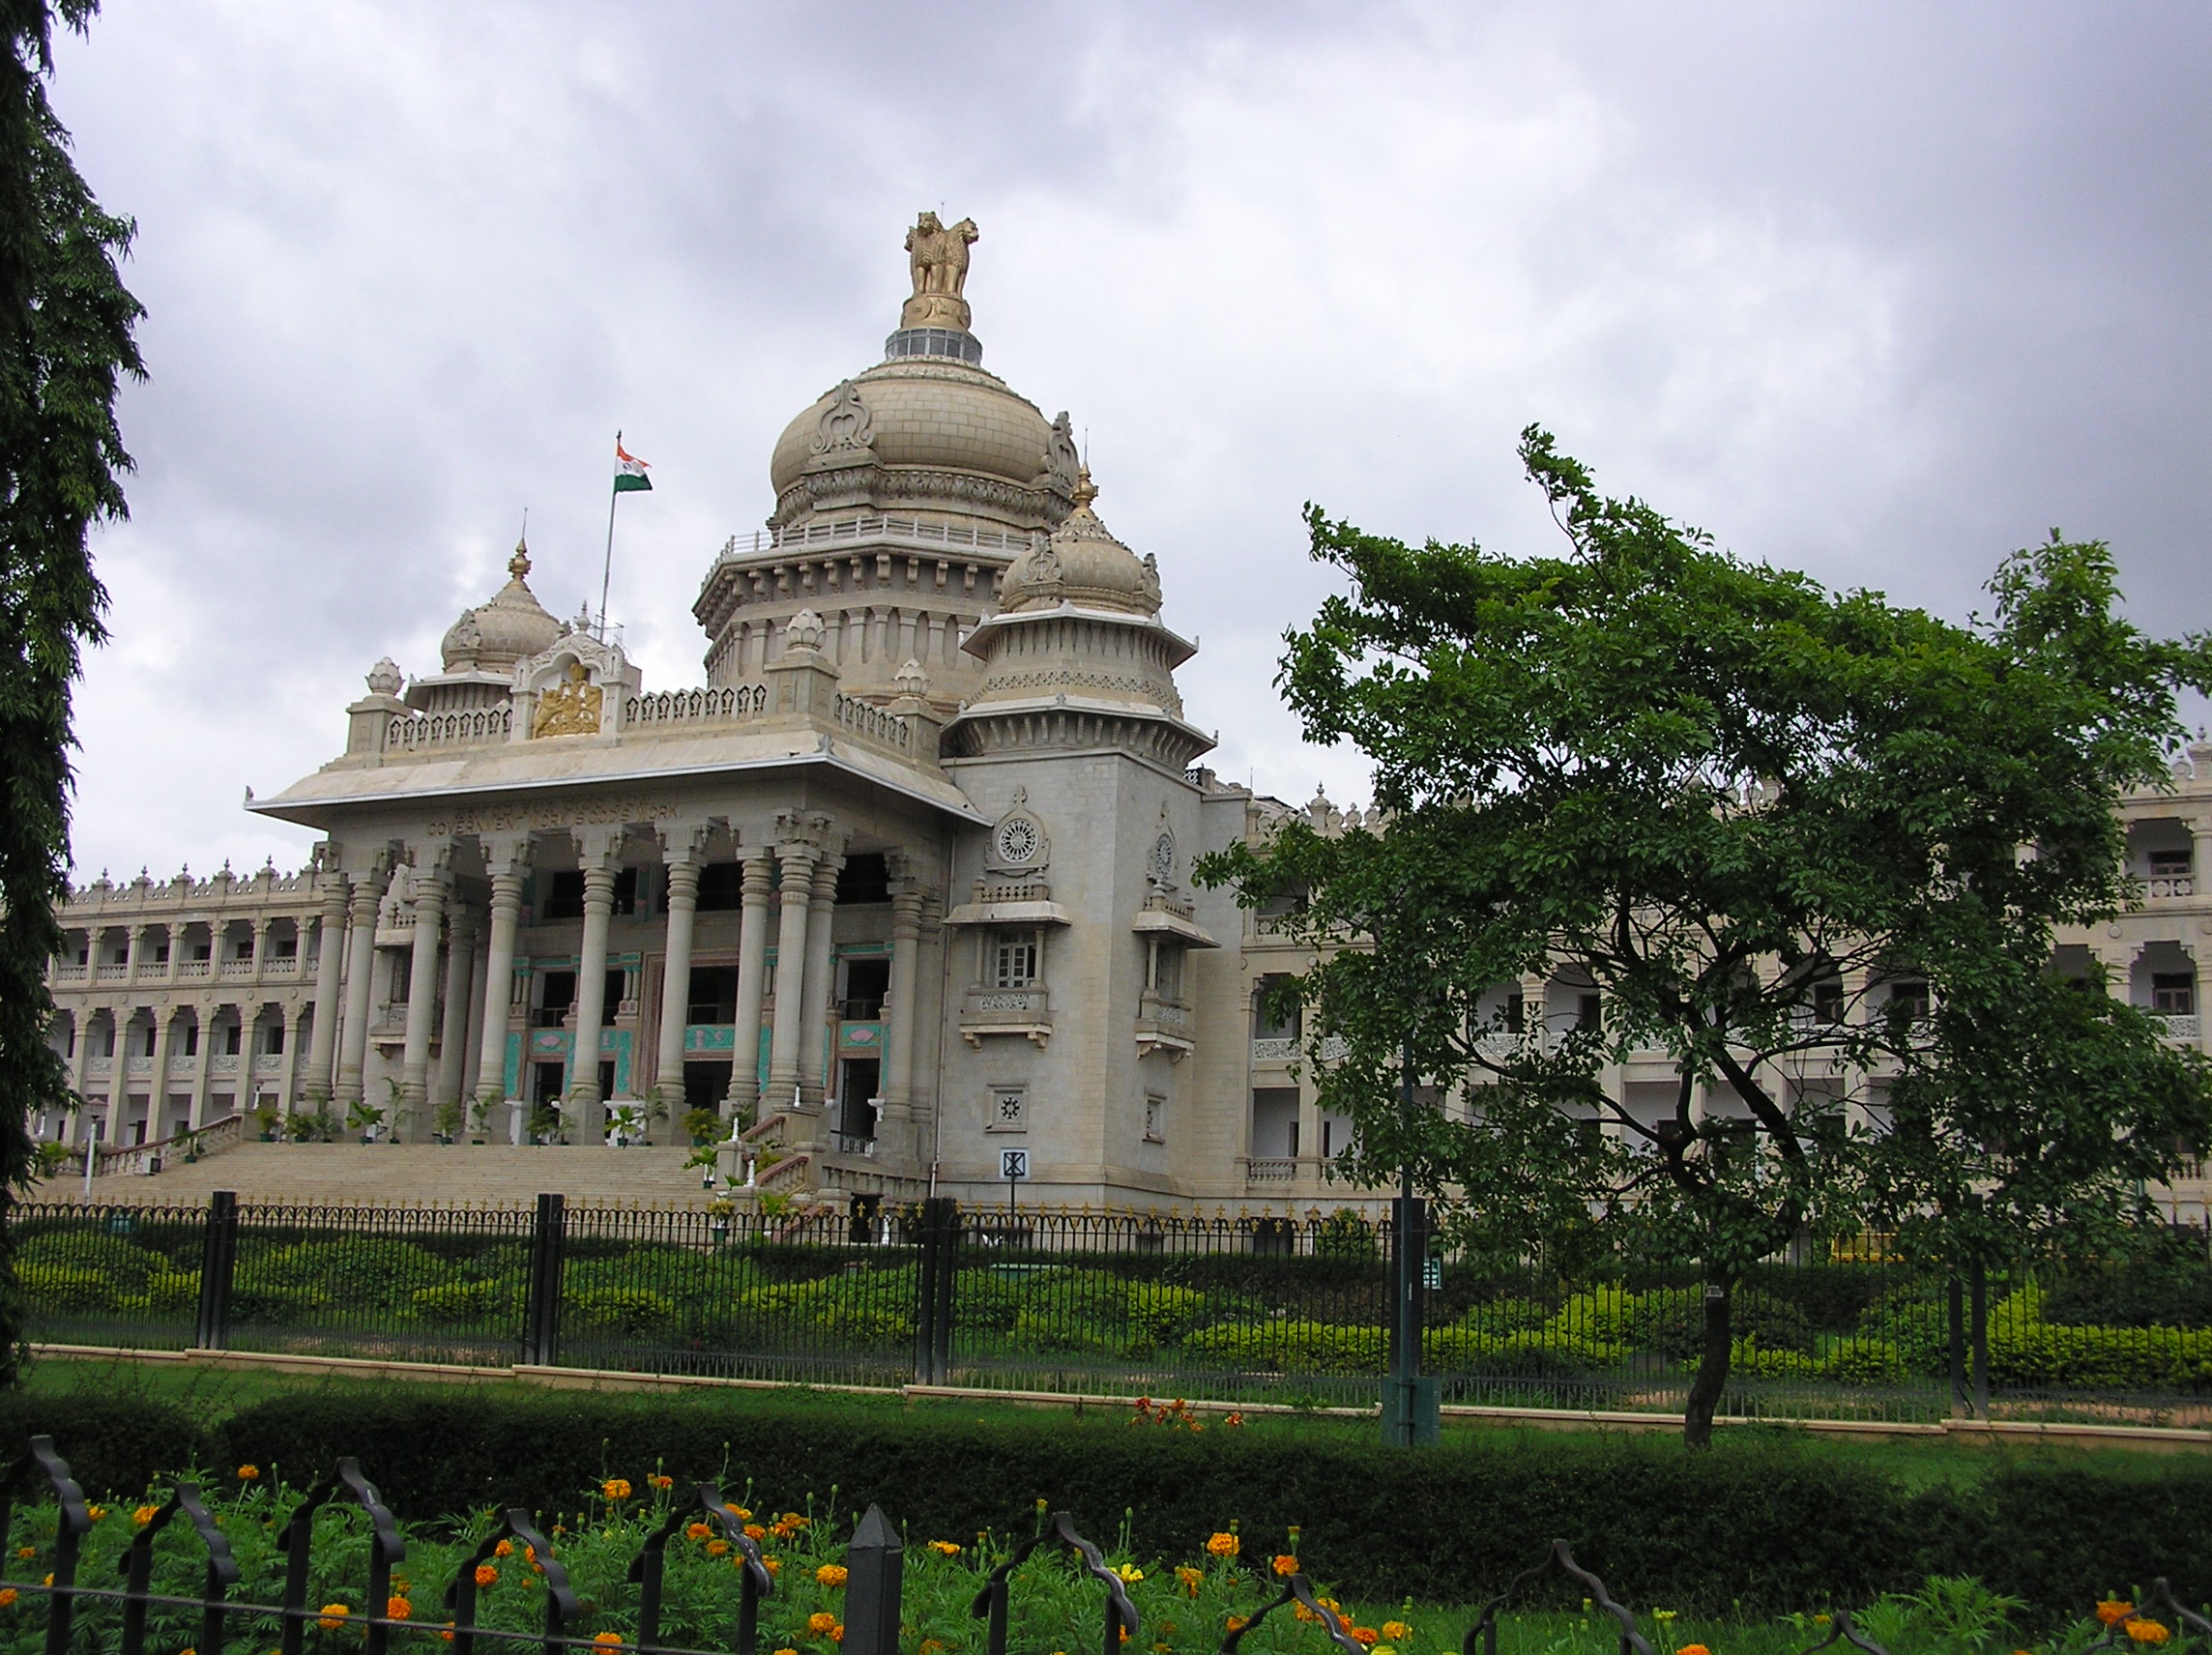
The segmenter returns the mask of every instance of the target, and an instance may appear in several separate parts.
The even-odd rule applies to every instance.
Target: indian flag
[[[650,491],[653,485],[648,475],[649,464],[626,451],[623,447],[618,433],[615,450],[618,463],[618,469],[613,481],[614,492]]]

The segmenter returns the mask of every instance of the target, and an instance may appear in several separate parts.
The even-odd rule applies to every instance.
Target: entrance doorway
[[[849,1058],[840,1060],[838,1096],[839,1100],[838,1132],[853,1139],[873,1140],[876,1132],[876,1115],[874,1104],[880,1083],[881,1060]]]

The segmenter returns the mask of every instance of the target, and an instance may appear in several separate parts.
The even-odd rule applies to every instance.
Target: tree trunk
[[[1686,1401],[1683,1440],[1687,1449],[1699,1450],[1710,1447],[1714,1414],[1729,1376],[1732,1356],[1731,1310],[1732,1283],[1723,1275],[1708,1280],[1703,1300],[1703,1333],[1702,1358]]]

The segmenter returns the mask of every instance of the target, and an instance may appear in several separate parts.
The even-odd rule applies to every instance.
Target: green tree
[[[2052,927],[2105,916],[2127,902],[2113,805],[2121,791],[2166,778],[2177,686],[2212,682],[2207,644],[2155,642],[2117,620],[2115,571],[2102,545],[2053,542],[2007,561],[1993,583],[1994,616],[1965,626],[1721,553],[1642,503],[1601,497],[1586,471],[1531,427],[1521,453],[1571,544],[1565,557],[1514,559],[1457,544],[1411,547],[1308,511],[1314,554],[1351,578],[1307,629],[1290,633],[1279,683],[1315,742],[1351,741],[1374,762],[1376,817],[1343,833],[1295,818],[1265,844],[1233,848],[1201,870],[1249,905],[1289,903],[1287,926],[1321,951],[1317,966],[1277,992],[1303,1001],[1323,1105],[1355,1120],[1347,1171],[1380,1183],[1411,1166],[1417,1184],[1451,1206],[1464,1244],[1508,1252],[1594,1227],[1647,1255],[1698,1264],[1706,1284],[1703,1353],[1686,1408],[1685,1440],[1703,1446],[1730,1370],[1732,1292],[1745,1268],[1810,1232],[1859,1225],[1871,1207],[1964,1220],[1957,1141],[2067,1147],[2009,1186],[2012,1228],[2044,1229],[2199,1149],[2212,1135],[2202,1069],[2163,1046],[2137,1015],[2049,981]],[[1599,1084],[1606,1064],[1672,1059],[1672,1107],[1633,1114]],[[1912,1149],[1865,1130],[1866,1073],[1897,1074]],[[1457,1105],[1401,1108],[1400,1054]],[[2069,1007],[2013,1044],[2035,1004]]]
[[[117,272],[134,230],[130,221],[103,213],[69,158],[68,136],[46,101],[54,25],[83,30],[96,9],[94,0],[0,0],[0,782],[6,797],[0,811],[0,1263],[6,1260],[8,1209],[35,1172],[28,1121],[70,1101],[65,1067],[46,1043],[52,1010],[44,974],[59,943],[54,905],[67,892],[72,687],[84,645],[101,640],[104,594],[91,567],[88,537],[93,523],[125,514],[119,476],[130,467],[112,411],[121,379],[143,374],[131,331],[142,312]],[[0,1379],[13,1377],[17,1320],[11,1292],[0,1319]]]

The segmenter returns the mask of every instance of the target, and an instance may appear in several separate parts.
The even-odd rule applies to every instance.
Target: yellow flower
[[[1175,1572],[1179,1582],[1184,1589],[1187,1596],[1195,1597],[1204,1578],[1202,1570],[1187,1565],[1178,1566]]]
[[[132,1514],[134,1524],[142,1527],[150,1524],[159,1513],[160,1507],[151,1504],[136,1507]]]
[[[958,1544],[942,1540],[933,1540],[928,1543],[929,1550],[947,1557],[957,1555],[962,1549]]]
[[[87,1508],[88,1516],[95,1522],[104,1519],[107,1514],[107,1508],[97,1504],[90,1504]]]
[[[775,1651],[773,1655],[800,1655],[796,1649],[787,1647]]]
[[[753,1539],[756,1543],[765,1539],[768,1534],[768,1530],[760,1524],[748,1523],[743,1524],[742,1532],[749,1538]]]
[[[1296,1556],[1291,1553],[1277,1554],[1272,1560],[1272,1568],[1275,1575],[1285,1577],[1298,1573],[1299,1562]]]
[[[826,1635],[837,1624],[835,1615],[823,1611],[817,1611],[809,1615],[807,1622],[807,1629],[810,1634],[817,1637]]]
[[[845,1636],[845,1626],[840,1622],[832,1626],[828,1636],[832,1642],[842,1643]]]
[[[29,1559],[36,1555],[36,1548],[31,1546],[23,1546],[17,1549],[16,1556],[20,1559]]]
[[[1672,1622],[1677,1617],[1678,1611],[1671,1610],[1654,1610],[1652,1613],[1655,1620],[1662,1623]]]
[[[1348,1628],[1348,1636],[1356,1641],[1371,1648],[1378,1643],[1380,1635],[1377,1629],[1355,1625]]]
[[[764,1567],[772,1577],[780,1572],[781,1563],[779,1558],[772,1556],[764,1556],[762,1560]]]
[[[1216,1557],[1233,1558],[1240,1553],[1240,1540],[1237,1534],[1228,1532],[1215,1532],[1206,1543],[1206,1550]]]
[[[818,1582],[827,1587],[835,1588],[845,1586],[848,1579],[848,1571],[845,1566],[836,1564],[824,1564],[817,1568],[815,1576]]]
[[[1248,1617],[1233,1614],[1227,1616],[1225,1622],[1225,1629],[1229,1632],[1234,1633],[1241,1630],[1249,1624]]]
[[[1831,1616],[1824,1612],[1815,1613],[1813,1617],[1815,1625],[1826,1626],[1831,1624]]]
[[[2131,1640],[2139,1644],[2156,1645],[2165,1643],[2170,1636],[2169,1630],[2161,1623],[2144,1618],[2132,1618],[2124,1623],[2124,1628]]]
[[[343,1626],[350,1613],[350,1607],[341,1603],[331,1603],[323,1605],[317,1625],[326,1630],[335,1630]]]
[[[724,1509],[737,1518],[742,1522],[750,1518],[752,1514],[750,1510],[735,1503],[726,1503]]]
[[[601,1492],[605,1498],[614,1501],[627,1500],[632,1495],[632,1486],[627,1480],[619,1477],[606,1479],[601,1486]]]
[[[1389,1620],[1384,1622],[1381,1629],[1382,1637],[1393,1641],[1402,1641],[1411,1638],[1414,1630],[1406,1622],[1395,1620]]]
[[[1680,1646],[1674,1655],[1710,1655],[1710,1651],[1703,1643],[1693,1643]]]
[[[386,1617],[394,1620],[405,1620],[412,1617],[412,1606],[410,1600],[403,1596],[395,1595],[389,1598],[386,1608]]]
[[[1121,1581],[1126,1583],[1134,1583],[1142,1582],[1145,1577],[1143,1571],[1132,1564],[1125,1563],[1117,1567],[1117,1573]]]
[[[257,1466],[250,1464],[243,1464],[237,1467],[236,1475],[240,1480],[249,1481],[258,1479],[262,1473]]]

